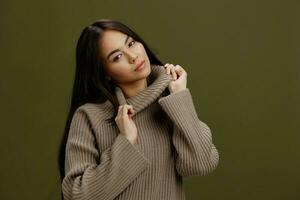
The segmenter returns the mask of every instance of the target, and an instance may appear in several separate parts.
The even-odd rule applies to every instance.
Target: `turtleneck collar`
[[[164,66],[151,64],[151,71],[148,77],[147,76],[147,81],[149,84],[145,89],[139,92],[134,96],[127,98],[125,96],[121,88],[116,85],[115,86],[115,94],[120,105],[124,104],[128,104],[133,106],[135,113],[136,114],[142,110],[156,100],[168,86],[170,81],[172,80],[172,78],[171,74],[166,74],[166,70],[165,70]]]

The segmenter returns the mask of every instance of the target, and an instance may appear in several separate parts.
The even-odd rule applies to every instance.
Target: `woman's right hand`
[[[125,105],[120,105],[118,109],[118,113],[115,119],[115,121],[119,129],[120,133],[120,134],[124,134],[124,135],[132,144],[136,143],[137,137],[137,129],[135,124],[132,118],[134,111],[132,105],[124,104]]]

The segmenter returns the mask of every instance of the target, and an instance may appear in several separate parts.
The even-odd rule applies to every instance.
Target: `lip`
[[[141,61],[138,65],[136,65],[135,71],[139,70],[144,64],[145,62],[145,60]]]

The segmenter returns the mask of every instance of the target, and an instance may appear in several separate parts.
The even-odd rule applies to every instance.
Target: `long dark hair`
[[[151,64],[159,65],[163,65],[161,62],[150,49],[148,45],[144,42],[142,38],[129,27],[119,21],[108,19],[99,19],[83,29],[78,40],[76,48],[76,66],[75,77],[72,92],[72,96],[70,108],[68,113],[59,151],[58,162],[60,173],[60,180],[62,181],[65,175],[64,169],[65,155],[65,150],[70,124],[74,113],[78,107],[86,103],[102,103],[108,100],[114,105],[114,115],[113,120],[117,114],[118,102],[114,94],[114,83],[105,77],[104,69],[99,55],[101,50],[98,45],[98,42],[101,38],[104,31],[108,29],[119,31],[130,36],[135,40],[143,44],[149,58]]]

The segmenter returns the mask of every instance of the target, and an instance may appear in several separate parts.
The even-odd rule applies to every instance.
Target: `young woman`
[[[186,86],[187,82],[187,73],[180,65],[162,64],[142,39],[129,27],[118,21],[107,19],[101,19],[84,28],[77,43],[76,54],[76,71],[70,111],[66,125],[64,138],[61,146],[60,163],[63,198],[67,200],[77,199],[102,200],[124,199],[129,200],[184,200],[185,196],[181,177],[207,175],[217,168],[219,160],[219,154],[213,143],[210,128],[198,118],[190,91]]]

